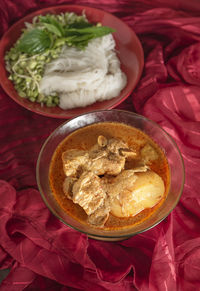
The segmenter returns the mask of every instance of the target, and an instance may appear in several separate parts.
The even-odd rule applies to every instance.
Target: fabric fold
[[[0,286],[0,290],[6,291],[21,290],[67,290],[127,291],[131,290],[148,291],[160,290],[187,291],[200,289],[200,233],[199,222],[200,214],[199,183],[200,143],[200,8],[198,1],[175,0],[143,0],[139,1],[119,0],[84,1],[80,0],[70,1],[23,1],[0,1],[1,35],[16,21],[30,12],[46,7],[61,4],[75,4],[92,6],[113,13],[120,18],[135,31],[140,40],[144,50],[145,63],[143,73],[137,86],[130,96],[116,108],[137,112],[157,122],[176,142],[183,156],[186,178],[183,192],[179,203],[170,215],[163,221],[152,229],[121,242],[109,242],[95,241],[65,225],[54,217],[45,205],[37,189],[35,174],[36,161],[42,145],[51,132],[65,120],[58,120],[38,115],[23,108],[10,99],[0,87],[0,137],[1,141],[0,156],[0,269],[10,268],[10,273]]]

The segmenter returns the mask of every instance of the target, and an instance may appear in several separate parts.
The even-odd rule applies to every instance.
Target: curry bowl
[[[183,189],[185,176],[184,171],[184,163],[180,152],[174,140],[158,125],[154,122],[140,115],[126,111],[116,110],[102,110],[100,111],[95,111],[81,115],[65,122],[56,129],[47,139],[42,147],[37,160],[36,173],[37,184],[40,192],[45,204],[54,215],[66,225],[82,233],[85,233],[88,237],[100,240],[109,241],[116,241],[125,239],[148,230],[155,226],[168,216],[177,204],[181,196]],[[112,124],[125,125],[131,128],[135,128],[152,139],[162,151],[166,158],[169,170],[169,183],[166,196],[163,202],[147,218],[127,227],[119,227],[115,229],[108,229],[105,227],[95,227],[87,223],[82,223],[80,220],[76,219],[64,210],[57,201],[51,187],[49,176],[52,159],[57,148],[63,141],[65,139],[80,130],[88,128],[92,125],[96,125],[107,124],[105,123]],[[90,138],[85,135],[85,139],[89,140]]]

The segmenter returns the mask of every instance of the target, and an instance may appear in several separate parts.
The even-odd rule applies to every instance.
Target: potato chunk
[[[131,178],[131,174],[127,180],[126,179],[127,183],[120,184],[121,187],[119,188],[118,195],[113,196],[111,207],[111,213],[118,217],[126,217],[133,216],[137,214],[146,208],[151,208],[157,204],[162,198],[164,194],[165,190],[164,182],[161,177],[151,170],[146,172],[134,173]],[[113,189],[117,190],[117,186],[114,181]],[[119,178],[119,174],[117,178]]]

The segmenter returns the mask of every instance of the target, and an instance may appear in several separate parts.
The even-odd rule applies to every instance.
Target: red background
[[[39,9],[57,4],[74,4],[89,5],[112,13],[123,20],[135,31],[143,45],[145,56],[145,65],[142,77],[136,89],[118,108],[135,111],[159,123],[176,141],[183,155],[186,171],[185,187],[180,201],[176,208],[161,224],[146,232],[121,242],[109,243],[92,240],[65,226],[53,217],[45,206],[37,189],[35,177],[35,167],[38,154],[43,143],[49,134],[64,121],[41,116],[22,108],[7,96],[0,87],[0,238],[0,269],[10,268],[10,273],[0,286],[0,290],[103,290],[151,290],[184,290],[191,291],[200,289],[200,198],[199,194],[200,184],[199,174],[200,150],[200,4],[198,0],[173,1],[169,0],[145,1],[118,0],[104,1],[56,1],[52,0],[38,1],[1,0],[0,5],[1,35],[15,22],[29,13]]]

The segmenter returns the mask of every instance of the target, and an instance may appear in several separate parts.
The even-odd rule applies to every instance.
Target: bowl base
[[[87,235],[88,237],[89,238],[102,241],[109,241],[107,242],[111,241],[109,242],[119,241],[126,240],[130,238],[130,236],[125,237],[121,238],[107,238],[109,237],[103,238],[90,235]]]

